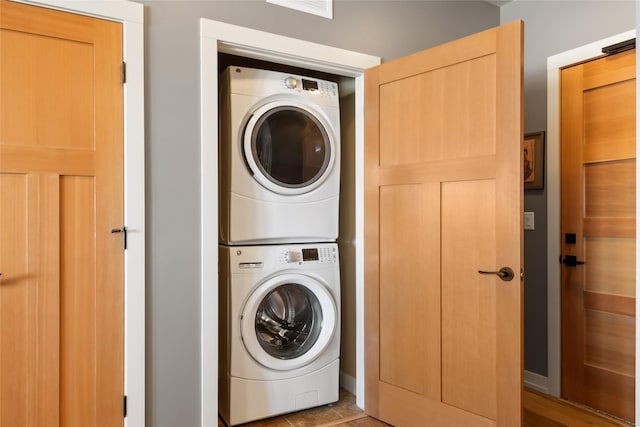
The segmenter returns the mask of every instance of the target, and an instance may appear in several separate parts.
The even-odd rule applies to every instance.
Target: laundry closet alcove
[[[343,145],[352,144],[355,149],[351,157],[343,156],[343,162],[350,162],[355,171],[350,195],[355,201],[355,212],[339,213],[352,216],[355,228],[353,241],[345,242],[338,239],[339,245],[349,244],[351,250],[342,250],[348,261],[342,264],[355,279],[356,307],[356,380],[349,376],[340,380],[356,392],[358,406],[364,407],[364,375],[363,290],[364,286],[363,247],[363,98],[364,70],[380,64],[380,58],[215,21],[202,18],[201,23],[201,185],[201,348],[201,426],[215,425],[217,421],[218,380],[218,163],[218,53],[224,53],[333,74],[353,79],[354,85],[354,141],[345,140]]]

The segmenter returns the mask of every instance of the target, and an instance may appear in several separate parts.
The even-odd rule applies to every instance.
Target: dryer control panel
[[[314,102],[331,107],[339,108],[339,88],[336,82],[313,77],[275,71],[236,66],[230,66],[225,72],[223,80],[228,87],[228,91],[232,94],[239,94],[265,98],[269,96],[291,94],[304,97]]]
[[[291,89],[313,93],[315,93],[326,96],[331,96],[338,97],[338,87],[336,83],[327,81],[296,76],[289,76],[284,79],[284,85],[287,89]]]

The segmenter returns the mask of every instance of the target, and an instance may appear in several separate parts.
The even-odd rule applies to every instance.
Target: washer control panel
[[[300,269],[329,268],[339,268],[339,255],[337,243],[310,243],[308,244],[290,244],[255,246],[244,246],[226,247],[230,262],[231,273],[244,274],[254,274],[259,271],[261,275],[292,268]]]
[[[283,248],[279,258],[280,264],[304,264],[308,263],[317,264],[334,264],[338,262],[338,254],[336,245],[330,246],[317,246],[288,248]]]

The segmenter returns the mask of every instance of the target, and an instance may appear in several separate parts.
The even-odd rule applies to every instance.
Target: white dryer
[[[340,182],[340,120],[338,88],[337,83],[293,74],[231,66],[226,69],[220,80],[220,243],[229,245],[298,242],[328,242],[336,240],[338,233],[338,213]]]
[[[338,251],[336,243],[254,246],[220,246],[220,274],[219,411],[227,425],[235,425],[337,401],[339,390],[340,313],[340,285]]]

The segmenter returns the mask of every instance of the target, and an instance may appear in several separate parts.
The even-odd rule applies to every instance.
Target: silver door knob
[[[502,267],[500,270],[496,271],[486,271],[478,270],[478,273],[483,274],[494,274],[498,276],[501,280],[506,281],[511,281],[515,277],[514,273],[512,269],[508,267]]]

